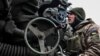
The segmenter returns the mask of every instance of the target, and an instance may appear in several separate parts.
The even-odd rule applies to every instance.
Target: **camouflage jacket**
[[[99,29],[98,25],[95,24],[92,20],[88,19],[89,20],[86,20],[81,23],[75,27],[76,29],[76,30],[73,34],[74,37],[68,38],[67,43],[67,51],[72,52],[76,52],[77,53],[78,52],[79,53],[78,56],[100,56],[100,27]]]

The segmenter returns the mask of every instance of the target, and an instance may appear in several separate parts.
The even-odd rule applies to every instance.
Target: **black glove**
[[[8,34],[13,34],[14,30],[17,28],[13,20],[11,20],[7,22],[5,26],[5,32],[10,33]]]

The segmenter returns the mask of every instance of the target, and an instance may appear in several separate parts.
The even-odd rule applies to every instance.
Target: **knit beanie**
[[[71,12],[75,14],[75,16],[76,14],[78,18],[75,19],[78,19],[79,21],[83,21],[84,20],[86,15],[85,16],[85,12],[84,9],[80,7],[77,7],[72,9],[68,12]]]

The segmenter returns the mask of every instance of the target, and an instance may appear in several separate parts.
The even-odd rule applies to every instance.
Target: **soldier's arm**
[[[25,31],[18,28],[15,28],[13,34],[13,35],[23,38],[24,36]],[[30,39],[35,36],[34,35],[31,31],[30,31],[28,31],[27,34]]]
[[[100,28],[96,26],[97,27],[91,27],[88,31],[88,33],[86,33],[88,37],[84,37],[86,38],[85,43],[86,41],[86,47],[87,47],[85,51],[78,56],[99,56],[100,54]]]

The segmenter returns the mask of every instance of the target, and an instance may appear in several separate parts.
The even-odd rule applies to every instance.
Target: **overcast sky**
[[[86,18],[92,18],[99,26],[100,24],[100,0],[70,0],[68,1],[72,3],[72,7],[83,7],[85,9],[86,13]]]

